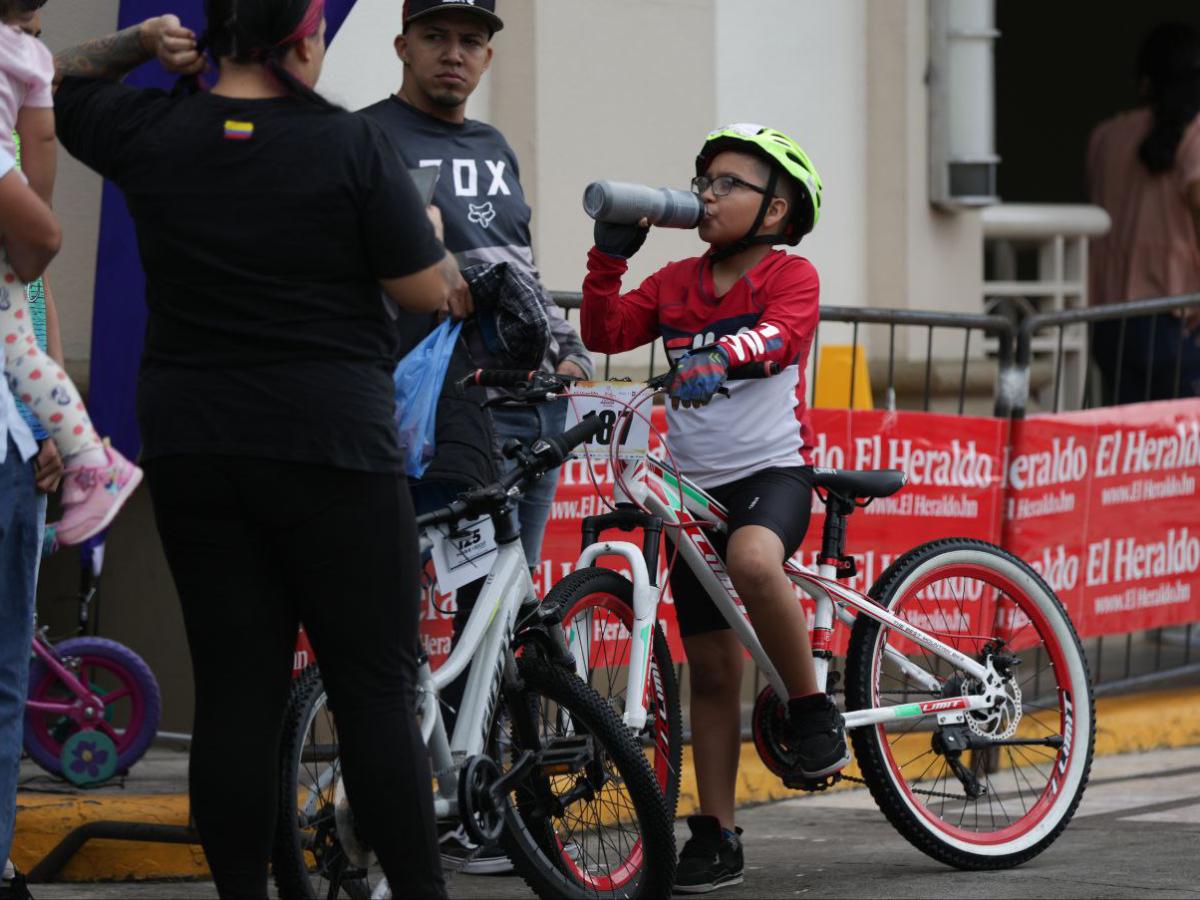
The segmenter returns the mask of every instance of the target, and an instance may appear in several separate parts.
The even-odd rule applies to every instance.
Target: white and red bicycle
[[[1091,765],[1095,727],[1093,698],[1087,663],[1073,625],[1054,593],[1030,566],[998,546],[974,539],[944,539],[920,545],[897,558],[864,596],[841,581],[855,575],[855,560],[846,550],[847,517],[856,509],[902,489],[904,472],[814,469],[814,481],[826,513],[821,554],[815,571],[794,558],[785,564],[786,575],[816,605],[811,635],[818,683],[834,694],[840,673],[830,669],[840,629],[850,629],[845,661],[844,717],[863,782],[886,817],[914,846],[936,859],[962,869],[998,869],[1022,864],[1047,848],[1067,826],[1083,795]],[[725,510],[665,459],[652,454],[621,460],[618,446],[650,397],[669,383],[669,374],[639,385],[614,418],[609,457],[616,488],[612,511],[583,521],[584,548],[575,571],[553,588],[545,602],[559,604],[580,673],[621,711],[626,725],[642,734],[671,810],[677,800],[681,751],[680,700],[668,645],[657,620],[662,591],[657,582],[659,536],[666,527],[677,545],[678,564],[690,566],[768,681],[754,705],[752,727],[756,748],[764,763],[794,789],[822,790],[840,776],[814,783],[791,779],[795,761],[780,679],[760,643],[709,536],[725,529]],[[541,375],[532,390],[596,397],[596,389]],[[643,544],[600,539],[601,531],[643,529]],[[595,563],[613,556],[623,559],[631,579]],[[769,376],[769,366],[731,372],[731,378]]]

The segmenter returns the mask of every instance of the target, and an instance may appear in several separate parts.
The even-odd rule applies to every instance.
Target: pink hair
[[[308,10],[294,31],[286,38],[280,42],[280,46],[289,46],[315,35],[319,30],[325,11],[325,0],[311,0]]]

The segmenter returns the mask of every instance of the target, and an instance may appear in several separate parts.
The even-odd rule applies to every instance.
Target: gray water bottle
[[[693,192],[664,188],[652,188],[639,184],[610,181],[598,181],[588,185],[584,192],[583,203],[585,212],[595,220],[616,224],[635,224],[645,217],[651,225],[676,228],[696,228],[704,215],[704,202]]]

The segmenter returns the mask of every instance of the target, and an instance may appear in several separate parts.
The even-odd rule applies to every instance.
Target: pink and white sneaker
[[[63,516],[57,528],[57,539],[61,545],[67,546],[81,543],[107,527],[143,478],[143,471],[117,451],[106,444],[108,462],[106,466],[68,468],[63,479]]]

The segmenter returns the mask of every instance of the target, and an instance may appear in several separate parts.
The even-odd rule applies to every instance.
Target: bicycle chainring
[[[504,827],[503,812],[494,799],[491,791],[501,776],[500,768],[488,755],[478,755],[470,758],[463,764],[458,786],[459,813],[463,827],[472,841],[481,846],[496,843]]]

